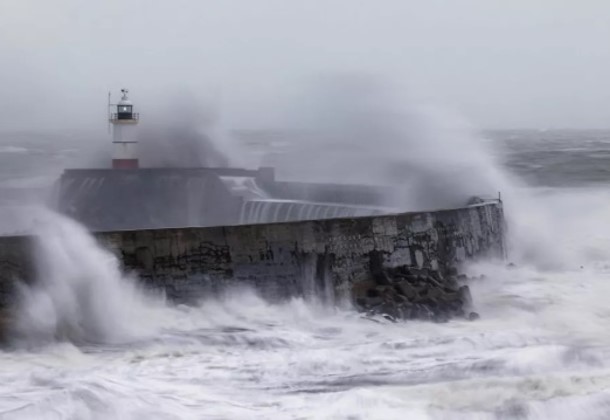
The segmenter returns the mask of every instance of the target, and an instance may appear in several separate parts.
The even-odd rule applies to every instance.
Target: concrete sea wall
[[[153,288],[165,289],[169,297],[185,302],[229,285],[246,284],[254,286],[270,299],[278,299],[298,295],[318,294],[331,302],[352,296],[352,285],[370,280],[372,271],[384,268],[426,269],[443,274],[466,260],[485,256],[500,257],[504,254],[504,222],[501,202],[492,201],[458,209],[356,218],[251,225],[102,232],[95,234],[99,241],[117,255],[127,270],[133,270],[145,284]],[[32,281],[31,237],[0,237],[0,306],[10,305],[12,286],[17,281]]]
[[[110,169],[70,169],[65,171],[55,185],[52,203],[53,208],[85,225],[89,230],[98,232],[131,229],[152,229],[189,226],[193,227],[220,226],[240,224],[284,222],[299,220],[381,214],[392,211],[385,203],[385,197],[398,194],[387,187],[291,182],[276,182],[273,168],[260,168],[256,170],[233,168],[140,168],[116,170]]]

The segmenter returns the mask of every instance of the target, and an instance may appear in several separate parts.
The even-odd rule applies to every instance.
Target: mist
[[[310,181],[393,185],[401,190],[388,204],[413,209],[460,205],[471,195],[495,196],[510,184],[498,170],[480,130],[484,128],[579,128],[609,127],[610,113],[607,75],[610,71],[609,26],[610,3],[594,0],[579,5],[571,1],[537,0],[495,4],[478,0],[417,2],[392,0],[370,3],[342,0],[297,2],[232,0],[225,2],[184,0],[174,4],[110,0],[99,4],[61,0],[50,5],[29,0],[5,0],[0,7],[0,51],[5,59],[0,69],[0,110],[0,131],[55,131],[64,135],[82,129],[81,147],[96,151],[77,163],[82,167],[108,167],[110,163],[110,137],[106,134],[106,92],[127,88],[141,117],[140,141],[142,164],[148,166],[251,166],[272,163],[283,177]],[[231,134],[235,130],[278,130],[289,144],[274,161],[253,162]]]
[[[507,187],[509,181],[492,155],[490,144],[479,132],[457,115],[441,107],[419,106],[407,92],[381,78],[359,73],[338,73],[313,80],[302,95],[302,101],[293,104],[285,119],[300,135],[293,140],[288,139],[283,153],[269,158],[265,163],[276,168],[280,177],[314,182],[388,186],[393,191],[384,204],[392,207],[413,210],[463,206],[468,198],[476,195],[496,198],[500,190]]]
[[[203,103],[201,99],[188,92],[176,92],[170,95],[162,96],[156,107],[150,107],[139,132],[139,156],[144,166],[153,167],[225,167],[230,166],[230,158],[232,164],[240,164],[238,149],[232,147],[232,140],[229,135],[219,124],[218,118],[212,105]]]
[[[479,128],[579,128],[608,127],[610,91],[605,77],[610,71],[610,52],[605,41],[610,38],[610,3],[600,0],[583,2],[545,0],[493,3],[477,0],[454,2],[439,0],[423,2],[388,0],[373,3],[342,0],[289,2],[270,0],[255,3],[242,0],[220,2],[185,0],[174,3],[152,3],[139,0],[111,0],[97,3],[61,0],[49,4],[33,0],[4,0],[0,6],[0,51],[4,59],[0,72],[0,124],[3,130],[84,128],[105,131],[105,92],[127,87],[138,96],[141,113],[158,104],[160,95],[167,91],[187,91],[197,97],[217,97],[219,118],[230,128],[267,128],[282,125],[285,104],[300,101],[299,94],[309,78],[336,72],[364,72],[407,87],[417,104],[438,104],[459,114]]]

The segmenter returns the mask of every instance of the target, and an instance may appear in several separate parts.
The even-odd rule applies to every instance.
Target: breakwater
[[[100,232],[117,230],[220,226],[240,224],[269,223],[332,218],[367,216],[391,213],[398,210],[387,205],[386,196],[399,193],[385,187],[355,185],[321,184],[276,181],[273,168],[260,168],[256,170],[233,168],[140,168],[136,170],[88,169],[71,169],[65,171],[55,185],[51,206],[61,213],[84,224],[91,231]]]
[[[271,300],[283,299],[291,296],[316,295],[329,302],[335,302],[356,297],[354,290],[363,290],[370,299],[359,303],[370,306],[393,281],[397,283],[393,289],[402,293],[390,293],[393,298],[411,293],[405,282],[413,281],[417,299],[441,292],[455,293],[456,299],[461,296],[452,274],[461,262],[480,257],[501,257],[504,252],[504,221],[501,201],[491,201],[456,209],[354,218],[333,219],[283,223],[209,227],[100,232],[94,234],[99,242],[117,256],[126,270],[134,272],[147,287],[164,290],[173,300],[187,302],[230,286],[245,284],[256,288],[262,295]],[[0,306],[10,307],[15,284],[20,281],[33,282],[37,276],[33,254],[34,236],[0,237]]]

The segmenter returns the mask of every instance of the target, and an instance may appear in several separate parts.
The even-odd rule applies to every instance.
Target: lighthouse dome
[[[122,95],[121,99],[118,103],[117,105],[121,106],[122,105],[132,106],[132,102],[129,100],[128,95],[128,89],[124,89],[121,89]]]

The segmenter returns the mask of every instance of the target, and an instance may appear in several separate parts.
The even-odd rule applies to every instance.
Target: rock
[[[458,310],[453,311],[454,316],[459,317],[465,317],[465,313],[463,309],[462,308],[456,309]]]
[[[363,297],[367,295],[367,291],[375,287],[376,283],[371,280],[366,280],[368,281],[360,281],[353,284],[352,289],[352,294],[354,298]]]
[[[390,279],[390,278],[385,271],[382,271],[375,274],[374,277],[375,282],[380,285],[389,285],[392,283]]]
[[[429,288],[427,293],[427,297],[430,299],[432,299],[437,300],[442,298],[444,294],[442,290],[439,288]]]
[[[452,278],[447,279],[444,283],[446,289],[449,289],[449,291],[453,291],[456,292],[458,291],[460,286],[459,285],[456,279],[452,277]]]
[[[411,270],[411,273],[417,276],[420,276],[425,278],[429,276],[430,274],[428,269],[424,268],[415,268]]]
[[[369,308],[381,305],[385,302],[384,301],[381,296],[377,296],[375,297],[371,297],[364,299],[365,301],[365,307]]]
[[[419,298],[424,298],[427,296],[429,287],[425,284],[419,283],[417,287],[415,287],[416,292],[417,291]]]
[[[397,319],[388,314],[384,313],[381,315],[386,319],[390,321],[395,322],[397,321]]]
[[[401,314],[401,318],[407,320],[416,318],[415,317],[414,310],[414,306],[412,305],[402,305],[399,307],[399,311]]]
[[[452,291],[448,292],[443,290],[442,294],[441,299],[445,304],[449,304],[456,301],[457,300],[459,300],[459,295],[456,291]]]
[[[416,284],[418,281],[418,277],[414,275],[410,274],[405,277],[405,281],[406,281],[412,284]]]
[[[468,315],[468,320],[471,321],[472,321],[480,319],[480,315],[478,313],[474,312],[470,312]]]
[[[434,270],[430,272],[429,276],[433,278],[435,280],[440,283],[443,283],[444,280],[442,276],[439,271]]]
[[[439,301],[433,298],[426,298],[421,301],[422,306],[423,305],[430,310],[433,314],[441,312],[441,305]]]
[[[367,308],[367,315],[373,316],[374,315],[381,313],[381,308],[383,304],[383,302]]]
[[[449,311],[453,313],[464,312],[464,305],[462,300],[458,298],[448,303],[447,304],[446,306]]]
[[[407,298],[407,299],[412,300],[417,297],[418,294],[417,291],[410,283],[406,282],[401,282],[395,286],[398,293],[400,293]]]
[[[371,314],[381,315],[393,321],[400,319],[414,319],[431,320],[435,322],[446,322],[453,316],[462,316],[468,318],[478,316],[475,312],[467,312],[472,306],[472,300],[469,287],[461,284],[468,280],[467,276],[458,273],[454,267],[446,268],[444,277],[440,271],[424,268],[410,267],[405,265],[385,269],[383,265],[384,258],[382,251],[374,251],[369,254],[370,258],[370,279],[353,285],[353,295],[356,305]]]
[[[434,314],[428,307],[422,304],[417,306],[417,318],[420,319],[426,320],[430,320],[433,318]]]
[[[417,282],[420,284],[428,284],[428,278],[427,276],[419,275],[417,277]]]
[[[469,288],[468,286],[461,286],[458,291],[458,295],[464,306],[468,308],[472,306],[472,299]]]
[[[380,296],[383,300],[385,302],[394,302],[397,293],[393,286],[377,286],[376,289],[380,294]]]
[[[400,276],[410,276],[411,274],[411,272],[409,268],[405,265],[394,268],[396,269],[395,270],[395,275]]]
[[[369,298],[380,297],[381,295],[380,291],[375,287],[376,288],[371,288],[366,291],[366,297]]]
[[[436,288],[441,289],[442,287],[441,283],[431,276],[428,276],[426,279],[427,284],[428,284],[435,287]]]
[[[388,273],[389,276],[391,281],[394,283],[400,283],[401,281],[405,281],[407,278],[407,276],[403,274],[399,273]]]
[[[393,303],[381,303],[383,304],[377,305],[369,310],[369,315],[380,315],[387,319],[392,321],[396,321],[401,315],[397,305]]]
[[[402,295],[403,294],[395,293],[392,297],[395,303],[396,302],[398,304],[408,303],[408,298]]]
[[[457,285],[455,286],[450,287],[446,286],[442,288],[444,289],[442,289],[444,293],[450,295],[456,292],[459,288]]]
[[[399,317],[399,313],[398,308],[395,304],[386,303],[380,308],[380,312],[385,315],[387,315],[391,317],[395,320]]]

